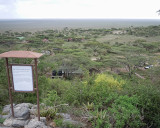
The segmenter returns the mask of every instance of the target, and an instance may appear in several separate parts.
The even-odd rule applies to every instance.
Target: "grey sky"
[[[17,17],[16,14],[15,9],[16,11],[16,6],[15,1],[17,0],[0,0],[0,16],[1,20],[3,18],[12,18]]]
[[[130,18],[151,19],[160,19],[160,16],[155,12],[160,9],[160,0],[0,0],[0,19],[24,18]]]

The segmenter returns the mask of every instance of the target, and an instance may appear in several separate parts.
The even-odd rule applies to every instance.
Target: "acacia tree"
[[[112,49],[111,48],[109,45],[103,43],[95,42],[88,42],[84,44],[85,49],[86,48],[90,48],[93,49],[94,54],[97,53],[100,55],[101,54],[105,54]]]
[[[128,54],[123,56],[125,56],[125,59],[123,59],[119,62],[123,65],[124,65],[127,71],[130,78],[132,78],[132,76],[135,72],[137,68],[141,66],[142,62],[144,64],[146,60],[146,57],[144,56],[139,55],[141,54]]]
[[[158,15],[160,15],[160,10],[157,11]]]
[[[147,59],[147,57],[143,55],[145,51],[143,50],[145,49],[135,47],[133,46],[125,46],[124,48],[123,46],[123,51],[126,51],[121,54],[125,57],[120,60],[119,61],[120,65],[123,65],[126,69],[130,78],[132,77],[132,76],[135,72],[137,68],[143,66]]]

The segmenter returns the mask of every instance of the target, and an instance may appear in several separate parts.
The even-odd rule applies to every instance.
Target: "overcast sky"
[[[135,19],[133,18],[144,19],[160,19],[160,16],[155,12],[160,9],[160,0],[0,0],[0,19],[14,19],[21,18],[19,19],[30,18],[82,18],[130,18]]]

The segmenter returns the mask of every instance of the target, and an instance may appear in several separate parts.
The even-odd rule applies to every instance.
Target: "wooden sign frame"
[[[12,91],[17,92],[24,92],[29,93],[27,92],[32,92],[36,91],[37,97],[37,107],[38,121],[40,121],[40,113],[39,96],[38,79],[37,67],[38,61],[37,63],[37,59],[41,57],[43,54],[30,51],[11,51],[7,52],[0,54],[0,58],[5,58],[6,62],[6,69],[8,81],[9,97],[11,105],[12,118],[13,117],[14,117],[13,100],[12,95]],[[29,65],[27,66],[32,66],[32,78],[31,77],[33,84],[33,91],[16,91],[14,87],[15,86],[14,84],[14,80],[13,76],[12,67],[14,64],[9,64],[8,59],[9,58],[19,58],[28,59],[26,58],[34,59],[34,65]],[[33,76],[35,76],[35,80],[36,88],[34,88],[34,78]],[[25,64],[16,64],[16,65],[21,65],[26,66]],[[21,82],[21,79],[17,79],[17,81]],[[25,84],[24,80],[25,81],[24,79],[23,81],[25,85],[27,82]]]
[[[13,67],[11,66],[16,64],[9,64],[8,62],[8,58],[4,58],[6,59],[6,68],[8,80],[9,91],[9,95],[11,106],[12,117],[14,117],[13,101],[12,95],[12,91],[14,91],[13,86],[13,80],[12,78],[12,83],[11,85],[10,71],[12,72],[11,68]],[[38,80],[37,65],[37,58],[34,58],[34,63],[36,64],[32,65],[32,71],[34,68],[35,72],[35,78],[36,88],[33,89],[36,90],[37,96],[37,107],[38,121],[40,121],[40,110],[39,99],[39,95]],[[23,65],[22,63],[21,65]],[[22,90],[21,92],[23,92]],[[32,72],[33,74],[33,71]],[[34,77],[34,74],[33,75]]]

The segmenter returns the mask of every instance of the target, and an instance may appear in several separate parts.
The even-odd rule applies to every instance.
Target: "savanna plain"
[[[0,53],[17,50],[32,51],[42,53],[44,54],[38,61],[38,78],[40,98],[41,107],[40,114],[46,117],[48,122],[54,122],[57,127],[63,127],[63,118],[55,114],[58,113],[68,113],[76,121],[84,123],[86,128],[160,128],[160,47],[160,26],[155,26],[136,27],[112,28],[70,28],[66,27],[62,29],[54,29],[40,30],[29,32],[24,32],[8,30],[0,33]],[[0,59],[0,113],[3,114],[2,111],[3,106],[9,104],[8,85],[4,59]],[[22,103],[31,103],[36,104],[36,93],[19,93],[13,92],[13,100],[15,104]],[[9,63],[27,64],[31,64],[33,63],[32,59],[9,59]],[[69,125],[64,127],[73,128],[82,127],[78,125],[68,124]],[[4,120],[0,118],[0,123],[3,123]],[[62,77],[59,77],[59,73],[62,73]]]

